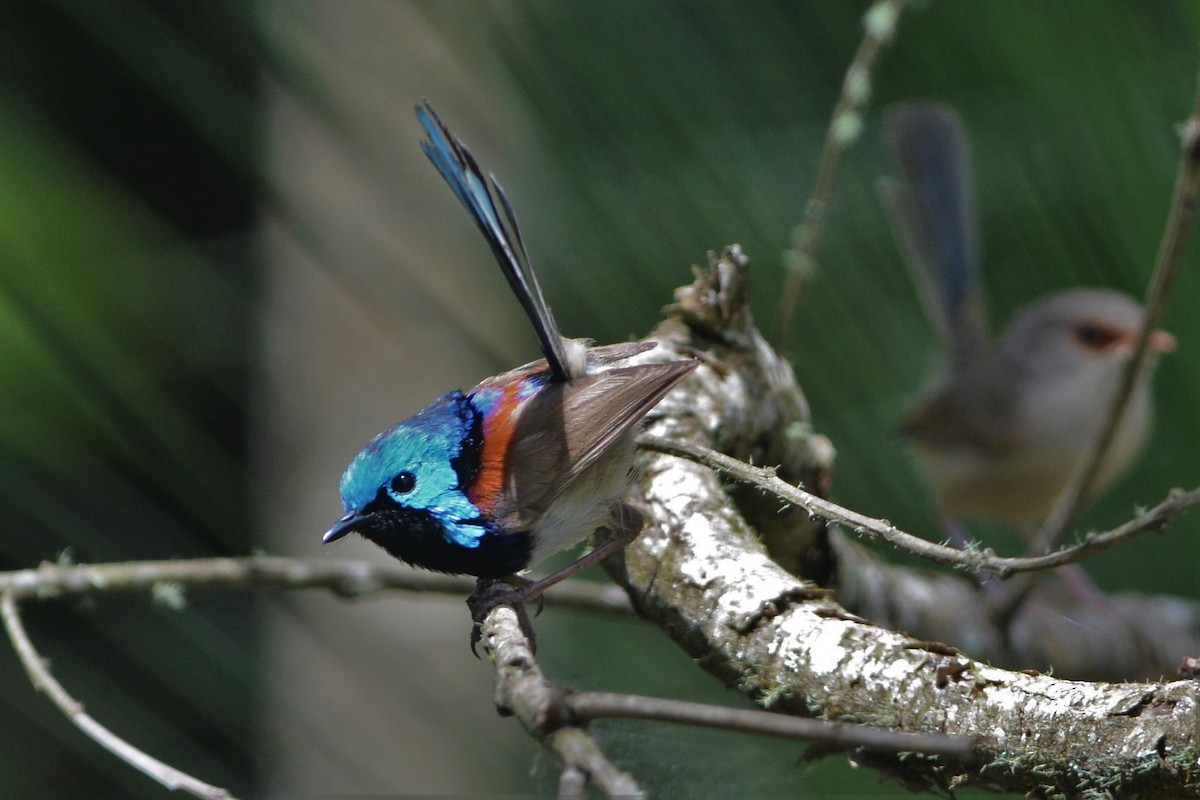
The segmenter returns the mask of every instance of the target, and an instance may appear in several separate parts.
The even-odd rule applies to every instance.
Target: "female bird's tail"
[[[879,188],[925,306],[946,344],[952,369],[970,368],[987,345],[987,327],[983,309],[976,213],[968,145],[960,118],[951,107],[930,103],[911,103],[892,108],[886,119],[887,138],[900,171],[898,178],[881,180]]]

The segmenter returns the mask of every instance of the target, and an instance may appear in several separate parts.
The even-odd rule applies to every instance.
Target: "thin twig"
[[[563,691],[545,678],[535,658],[533,646],[518,610],[506,605],[498,605],[487,613],[480,624],[481,641],[496,670],[496,704],[501,713],[514,715],[529,733],[559,759],[569,773],[559,785],[567,797],[580,785],[580,773],[608,798],[639,796],[642,791],[633,778],[613,765],[592,737],[571,716],[563,701]]]
[[[1187,239],[1193,223],[1200,184],[1200,77],[1191,115],[1182,128],[1180,162],[1169,214],[1145,300],[1145,318],[1136,342],[1133,355],[1126,367],[1118,390],[1111,400],[1104,426],[1077,464],[1070,478],[1034,539],[1029,552],[1034,555],[1045,553],[1058,543],[1078,513],[1096,476],[1147,359],[1149,338],[1161,319],[1178,273]]]
[[[35,689],[45,694],[68,718],[72,723],[97,743],[139,771],[152,778],[170,790],[181,790],[195,796],[212,800],[233,800],[232,795],[225,789],[207,784],[152,757],[115,734],[85,712],[81,703],[73,698],[50,673],[45,662],[31,642],[21,621],[14,593],[6,590],[0,598],[0,610],[9,638]]]
[[[662,698],[602,692],[580,692],[566,696],[567,705],[577,715],[585,719],[622,718],[657,721],[749,733],[808,740],[832,747],[849,748],[862,747],[891,752],[918,752],[929,755],[967,756],[977,744],[976,737],[905,733],[863,726],[786,715],[751,709],[743,709]]]
[[[803,220],[792,236],[792,247],[785,255],[786,277],[776,319],[773,339],[777,342],[786,337],[790,320],[799,302],[804,280],[814,269],[813,254],[836,178],[841,154],[856,141],[863,127],[862,113],[870,98],[872,69],[884,46],[894,37],[901,16],[909,0],[877,0],[863,16],[864,36],[843,80],[840,94],[833,111],[818,166],[813,190],[806,205]]]
[[[0,573],[0,592],[11,593],[15,600],[98,593],[145,591],[168,582],[191,588],[268,588],[291,589],[326,588],[345,598],[359,598],[389,590],[443,594],[465,598],[475,585],[470,579],[388,565],[354,561],[334,561],[257,556],[242,558],[226,558],[71,565],[44,563],[37,568]],[[629,617],[633,611],[625,592],[610,584],[567,580],[547,591],[546,598],[550,606]]]
[[[1200,504],[1200,488],[1185,492],[1174,490],[1162,503],[1124,524],[1107,532],[1088,535],[1080,544],[1041,557],[998,557],[990,548],[965,550],[932,542],[899,529],[888,521],[869,517],[807,492],[778,478],[772,468],[752,466],[709,448],[685,442],[644,435],[638,438],[638,445],[646,449],[689,459],[725,473],[740,481],[758,486],[813,515],[836,522],[924,559],[973,572],[985,571],[1004,577],[1017,573],[1045,570],[1080,561],[1138,535],[1161,530],[1168,520],[1187,508]]]
[[[87,735],[128,763],[172,789],[182,789],[203,798],[230,798],[225,790],[204,783],[153,758],[124,741],[88,715],[49,674],[23,629],[15,604],[19,601],[69,596],[152,590],[167,583],[186,588],[263,588],[286,589],[327,588],[344,597],[359,598],[387,590],[440,593],[462,597],[469,593],[474,583],[462,578],[352,561],[322,561],[259,556],[240,559],[227,558],[75,565],[43,563],[39,568],[0,573],[3,618],[11,641],[37,690],[47,693],[55,704]],[[618,586],[570,581],[555,586],[546,596],[552,605],[629,617],[633,611],[627,596]],[[582,747],[568,741],[561,746]]]
[[[972,746],[970,740],[892,733],[754,711],[611,693],[566,694],[543,678],[515,612],[511,620],[495,611],[484,622],[485,646],[497,664],[498,695],[505,710],[516,714],[530,731],[568,766],[563,781],[564,792],[577,784],[576,770],[615,797],[637,789],[629,776],[613,767],[583,729],[565,722],[574,714],[581,719],[621,716],[801,738],[839,746],[961,755]],[[465,581],[354,562],[321,562],[284,558],[257,557],[244,559],[207,559],[66,566],[45,564],[38,568],[0,574],[5,620],[10,636],[36,687],[50,694],[56,704],[96,740],[144,772],[175,788],[213,789],[133,749],[86,714],[48,674],[26,636],[17,614],[16,601],[67,595],[146,590],[167,582],[193,588],[329,588],[343,595],[358,597],[388,588],[461,593]],[[558,594],[581,608],[611,610],[620,607],[587,583]],[[199,796],[226,797],[223,789]]]

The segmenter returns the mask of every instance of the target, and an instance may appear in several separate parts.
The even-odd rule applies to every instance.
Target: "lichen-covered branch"
[[[607,567],[629,590],[639,611],[662,627],[705,668],[748,696],[777,710],[910,731],[983,735],[976,762],[967,763],[927,756],[904,759],[865,751],[855,756],[914,786],[949,788],[970,784],[1043,796],[1105,790],[1123,796],[1200,796],[1194,765],[1197,749],[1195,683],[1092,684],[994,668],[975,659],[971,637],[951,641],[966,651],[882,628],[838,605],[827,592],[785,570],[772,559],[746,518],[763,499],[754,495],[731,498],[716,472],[695,462],[667,456],[645,456],[638,490],[652,527]],[[765,345],[738,299],[745,296],[745,261],[735,248],[698,275],[696,285],[680,292],[674,320],[660,328],[660,358],[673,358],[672,351],[701,353],[703,364],[680,392],[667,398],[647,431],[652,435],[693,442],[739,456],[766,441],[789,442],[790,451],[754,463],[777,463],[791,474],[818,463],[825,445],[785,434],[807,420],[795,413],[804,407],[785,364]],[[945,604],[950,615],[968,607],[969,582],[955,578],[962,592],[938,596],[949,580],[926,585],[913,579],[889,582],[897,609],[907,603]],[[791,516],[796,536],[819,548],[803,513]],[[1110,644],[1109,625],[1092,631],[1096,649]],[[832,541],[827,545],[833,559],[856,551]],[[834,569],[838,577],[869,563],[860,559]]]
[[[481,622],[480,638],[484,651],[496,668],[496,706],[502,713],[514,715],[530,735],[554,754],[565,765],[564,784],[592,783],[607,797],[632,797],[641,795],[641,790],[634,778],[612,764],[582,724],[576,720],[565,702],[564,692],[545,678],[534,656],[533,646],[520,610],[501,604],[488,612]]]
[[[896,755],[914,752],[948,754],[960,759],[969,757],[977,740],[971,736],[950,736],[934,733],[906,732],[782,716],[761,711],[610,692],[569,692],[547,679],[536,660],[530,623],[522,608],[501,604],[482,612],[478,639],[496,671],[495,703],[501,713],[516,717],[528,733],[560,759],[564,768],[560,782],[560,795],[581,795],[582,787],[592,783],[607,797],[635,796],[641,792],[635,779],[612,764],[585,728],[593,719],[616,718],[648,720],[723,729],[731,731],[811,740],[829,749],[867,748]],[[470,601],[485,606],[487,595],[498,587],[482,581]]]

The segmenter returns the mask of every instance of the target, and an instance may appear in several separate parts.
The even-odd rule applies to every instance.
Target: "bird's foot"
[[[644,523],[641,513],[630,505],[618,503],[613,506],[608,528],[612,537],[585,555],[547,576],[537,580],[531,580],[515,575],[497,580],[480,579],[467,601],[474,624],[471,639],[472,652],[481,637],[480,625],[491,610],[500,605],[508,605],[517,610],[521,620],[522,628],[533,642],[533,633],[523,608],[524,604],[534,599],[538,600],[537,614],[541,613],[544,592],[554,585],[621,550],[636,538]]]
[[[531,650],[536,651],[536,637],[523,603],[528,599],[521,594],[532,582],[515,574],[501,579],[482,578],[477,580],[475,588],[466,601],[471,613],[473,623],[470,641],[471,652],[478,657],[477,646],[482,637],[482,624],[490,612],[500,606],[509,606],[516,612],[521,630],[529,640]],[[540,613],[542,609],[542,596],[537,595],[538,605],[536,613]]]

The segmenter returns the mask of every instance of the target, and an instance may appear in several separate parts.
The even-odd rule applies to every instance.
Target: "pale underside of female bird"
[[[1099,433],[1144,321],[1143,308],[1126,294],[1105,288],[1075,288],[1048,294],[1020,309],[995,345],[988,338],[981,289],[976,216],[967,142],[959,116],[946,106],[913,103],[893,109],[887,120],[887,136],[901,174],[881,183],[881,193],[928,312],[941,334],[947,358],[943,373],[917,403],[902,426],[930,480],[941,514],[952,519],[979,517],[1005,521],[1028,533],[1046,515],[1082,454]],[[1151,388],[1154,356],[1172,350],[1175,341],[1164,331],[1153,331],[1148,341],[1153,357],[1141,371],[1112,442],[1088,491],[1090,497],[1104,490],[1133,463],[1148,437],[1153,415]]]

